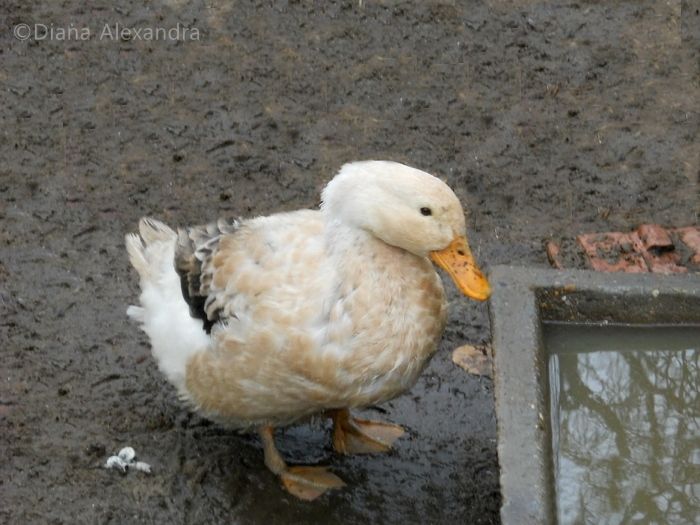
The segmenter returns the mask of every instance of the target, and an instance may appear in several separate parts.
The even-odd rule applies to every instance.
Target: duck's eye
[[[432,211],[430,208],[426,207],[422,207],[420,210],[423,216],[428,216],[432,215]]]

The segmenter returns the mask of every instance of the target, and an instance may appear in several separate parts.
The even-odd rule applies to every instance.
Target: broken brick
[[[637,252],[641,253],[651,272],[664,274],[681,273],[687,273],[687,268],[678,265],[680,258],[680,254],[675,250],[671,236],[668,231],[659,225],[655,224],[643,224],[637,230],[637,236],[639,240],[639,244],[634,247]]]
[[[674,235],[691,250],[692,255],[688,262],[692,264],[700,264],[700,227],[689,227],[674,229],[666,229],[656,224],[642,224],[634,231],[629,233],[615,232],[583,234],[576,237],[584,251],[592,268],[597,271],[638,273],[647,271],[664,274],[685,273],[689,270],[681,262],[681,254],[683,250],[674,245]],[[551,258],[548,245],[548,257]]]
[[[700,265],[700,227],[686,227],[674,230],[680,235],[680,237],[683,243],[687,245],[694,254],[690,260],[694,264]]]
[[[609,232],[605,233],[583,234],[576,237],[588,257],[591,266],[595,271],[612,272],[643,273],[648,271],[647,265],[642,255],[634,251],[636,247],[641,245],[641,241],[636,233]]]
[[[646,250],[668,251],[675,249],[670,235],[667,230],[656,224],[643,224],[636,230]]]

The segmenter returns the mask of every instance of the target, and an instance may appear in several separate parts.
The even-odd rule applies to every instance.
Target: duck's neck
[[[350,278],[355,281],[376,280],[379,276],[390,281],[394,280],[400,274],[397,270],[403,270],[407,273],[432,271],[430,262],[425,257],[419,257],[400,248],[389,245],[365,230],[347,225],[339,221],[332,220],[327,223],[326,236],[326,244],[333,263],[344,279]]]
[[[342,222],[337,220],[329,220],[326,232],[326,244],[332,257],[338,262],[342,262],[349,263],[358,260],[363,260],[365,265],[370,264],[377,253],[386,250],[394,250],[398,253],[404,251],[397,248],[391,247],[367,231],[360,228],[349,226]]]

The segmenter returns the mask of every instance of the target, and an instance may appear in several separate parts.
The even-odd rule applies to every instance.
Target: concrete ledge
[[[599,323],[680,324],[700,324],[700,274],[666,276],[655,274],[618,274],[571,270],[566,271],[498,266],[492,269],[489,279],[493,290],[490,306],[498,436],[498,449],[503,499],[501,517],[504,525],[554,524],[556,515],[551,442],[551,426],[549,412],[548,355],[542,343],[541,321],[562,321]]]

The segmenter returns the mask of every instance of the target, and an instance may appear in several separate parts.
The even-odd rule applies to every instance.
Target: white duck
[[[127,314],[139,321],[150,339],[159,368],[188,403],[205,416],[236,428],[257,430],[263,440],[266,466],[280,477],[286,490],[302,499],[313,499],[328,489],[344,485],[342,481],[323,467],[288,467],[274,445],[274,427],[289,424],[321,412],[334,418],[333,445],[339,453],[385,452],[404,431],[396,425],[354,419],[348,409],[388,401],[411,387],[435,351],[446,321],[446,303],[442,284],[429,259],[447,271],[463,294],[482,301],[490,295],[489,284],[475,264],[467,243],[464,214],[457,197],[445,183],[425,172],[395,162],[369,161],[346,164],[323,191],[321,210],[305,210],[176,231],[161,223],[144,217],[139,224],[140,235],[127,234],[126,243],[132,265],[140,273],[141,307],[131,306]]]

